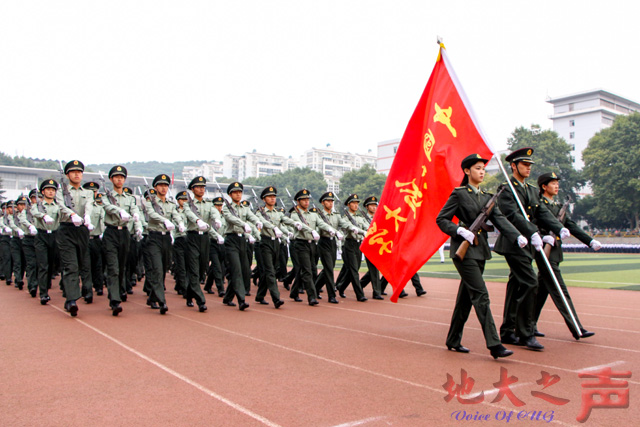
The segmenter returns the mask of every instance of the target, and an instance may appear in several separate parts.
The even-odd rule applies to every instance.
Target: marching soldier
[[[323,269],[319,274],[315,284],[316,292],[319,293],[326,284],[328,302],[334,304],[339,304],[335,297],[335,286],[334,276],[335,264],[337,257],[337,244],[336,240],[342,240],[344,235],[337,230],[335,238],[329,233],[323,230],[320,234],[320,238],[317,246]],[[332,192],[326,192],[320,197],[319,201],[322,206],[323,213],[329,222],[329,224],[333,229],[338,230],[350,227],[350,223],[337,213],[333,211],[334,200],[334,196]]]
[[[569,232],[551,213],[544,204],[540,203],[537,188],[525,181],[530,175],[533,162],[531,157],[533,148],[521,148],[506,156],[506,161],[510,163],[512,171],[511,183],[530,221],[524,217],[513,194],[508,188],[499,195],[498,203],[499,209],[524,237],[530,239],[530,244],[522,248],[514,241],[500,234],[495,244],[495,252],[504,256],[510,268],[510,272],[505,301],[503,320],[500,330],[502,343],[524,345],[531,350],[540,350],[544,349],[534,335],[534,310],[538,285],[537,278],[532,266],[533,252],[542,250],[542,240],[538,230],[538,226],[548,229],[564,238],[569,236]]]
[[[252,234],[252,229],[249,224],[253,224],[257,229],[261,230],[263,226],[262,222],[252,213],[250,208],[243,206],[241,202],[243,191],[243,185],[238,182],[232,182],[227,188],[227,194],[231,197],[232,203],[223,205],[222,214],[227,223],[225,246],[230,274],[230,281],[223,302],[227,306],[236,306],[232,299],[237,296],[239,309],[243,311],[250,306],[245,301],[245,283],[250,280],[250,267],[248,263],[245,234]],[[267,228],[272,229],[273,225],[265,224]]]
[[[293,238],[293,229],[283,224],[281,230],[284,234],[280,241],[279,248],[279,254],[278,263],[276,271],[277,282],[278,281],[282,282],[287,274],[287,266],[289,255],[289,251],[290,239]],[[284,207],[277,207],[276,209],[284,215],[287,216]]]
[[[193,211],[189,205],[185,211],[188,222],[187,229],[187,237],[186,264],[188,285],[186,295],[188,304],[191,299],[195,298],[200,312],[204,312],[207,308],[205,304],[205,298],[200,283],[201,278],[205,277],[208,268],[210,247],[210,238],[214,236],[212,224],[217,228],[221,227],[220,215],[219,211],[213,207],[212,203],[204,200],[204,196],[206,189],[206,179],[202,176],[197,176],[191,180],[187,188],[193,192],[194,198],[192,203]]]
[[[78,308],[76,302],[81,296],[80,289],[80,273],[86,272],[87,276],[83,276],[83,292],[86,292],[84,300],[88,303],[92,302],[92,294],[89,249],[89,234],[93,227],[90,220],[93,206],[93,191],[85,189],[81,186],[84,168],[83,163],[77,160],[67,162],[64,168],[64,173],[69,181],[69,185],[63,184],[63,191],[56,192],[56,200],[60,208],[60,227],[56,239],[60,253],[64,282],[64,292],[66,296],[65,309],[73,316],[77,316]],[[66,198],[70,205],[64,202]]]
[[[31,296],[35,298],[37,291],[37,271],[34,242],[37,232],[31,212],[27,207],[29,201],[26,196],[21,196],[16,200],[17,212],[15,216],[16,222],[16,226],[23,231],[23,237],[21,243],[21,259],[23,272],[26,272],[28,289]]]
[[[225,293],[224,283],[224,279],[226,271],[226,259],[224,241],[224,235],[226,234],[227,226],[226,220],[222,215],[220,218],[221,225],[218,230],[213,229],[210,244],[210,264],[207,272],[207,276],[204,291],[210,294],[215,294],[212,287],[215,282],[219,297],[223,297]],[[222,197],[215,197],[212,202],[215,210],[221,215],[224,200]]]
[[[349,227],[344,228],[346,235],[342,255],[344,264],[342,269],[344,272],[341,279],[339,276],[337,283],[339,293],[341,298],[346,298],[344,292],[349,285],[352,284],[358,301],[363,302],[368,300],[365,296],[360,283],[359,270],[362,259],[362,254],[360,250],[360,244],[368,226],[365,219],[358,213],[359,199],[358,194],[350,194],[344,202],[349,210],[344,212],[349,214],[355,222],[354,225],[349,219]]]
[[[246,245],[247,269],[246,274],[243,274],[245,290],[245,296],[251,296],[251,280],[252,272],[251,268],[256,245],[260,240],[260,231],[253,224],[249,223],[251,229],[251,233],[247,234],[245,237],[247,241]],[[241,203],[243,207],[250,209],[252,208],[250,202],[247,200],[243,200]]]
[[[8,215],[7,203],[3,202],[1,206],[2,210],[2,215],[0,218],[0,280],[6,280],[6,285],[11,285],[12,283],[11,279],[12,271],[10,245],[12,231],[8,224]]]
[[[95,292],[99,296],[103,295],[104,281],[103,247],[102,238],[105,228],[105,213],[103,206],[102,194],[98,193],[100,186],[95,182],[87,182],[82,187],[93,191],[94,197],[93,207],[91,215],[91,223],[94,227],[90,234],[89,248],[90,258],[91,278]],[[82,271],[80,276],[84,279]]]
[[[125,191],[124,184],[127,177],[127,170],[124,166],[116,165],[110,169],[108,176],[113,186],[113,192],[105,188],[106,195],[103,199],[105,217],[104,218],[105,228],[103,238],[103,243],[106,262],[109,303],[113,316],[117,316],[122,311],[121,302],[127,300],[128,288],[128,278],[126,274],[130,248],[132,241],[129,229],[129,224],[133,226],[136,238],[141,239],[143,230],[139,212],[135,199],[131,194]]]
[[[380,274],[376,266],[365,256],[366,265],[367,263],[368,270],[361,280],[361,285],[363,290],[370,281],[373,289],[373,299],[380,300],[384,299],[381,294],[382,292]],[[370,224],[377,209],[378,205],[378,200],[374,195],[364,200],[363,204],[366,210],[366,214],[368,218],[368,223]]]
[[[160,314],[164,315],[168,310],[165,297],[165,276],[171,264],[171,232],[177,227],[179,232],[184,232],[186,229],[174,203],[170,202],[167,198],[170,180],[166,174],[160,174],[153,179],[153,186],[157,195],[150,195],[150,200],[145,203],[145,208],[149,216],[147,252],[149,259],[149,267],[146,271],[150,295],[146,303],[153,308],[154,303],[159,305]]]
[[[173,230],[172,234],[173,238],[173,264],[172,271],[175,281],[175,289],[178,295],[182,295],[186,300],[187,297],[187,289],[189,285],[187,276],[186,257],[187,248],[188,244],[186,231],[182,232]],[[188,196],[186,190],[178,193],[176,197],[177,204],[177,210],[183,222],[187,223],[186,210],[186,203]],[[193,306],[193,302],[191,298],[187,303],[188,306]]]
[[[293,248],[296,253],[298,264],[298,271],[290,293],[290,297],[297,302],[301,301],[298,295],[300,287],[304,288],[307,294],[307,298],[309,305],[314,306],[318,304],[316,290],[313,278],[312,269],[315,264],[315,244],[320,238],[318,231],[325,232],[332,237],[336,235],[336,231],[331,226],[327,224],[315,213],[309,211],[310,195],[308,189],[302,189],[296,193],[294,197],[297,204],[295,211],[292,215],[292,221],[295,214],[301,222],[294,222],[295,227]]]
[[[559,266],[563,259],[563,254],[560,237],[551,236],[547,230],[541,227],[540,232],[543,236],[542,241],[551,246],[549,260],[558,283],[580,330],[577,332],[570,315],[557,289],[540,253],[536,253],[536,261],[538,268],[538,281],[539,285],[534,312],[534,321],[536,325],[548,295],[551,295],[553,301],[575,339],[591,337],[596,333],[586,330],[581,324],[561,274]],[[553,200],[558,195],[560,178],[553,172],[540,175],[538,179],[538,184],[540,191],[541,200],[554,216],[559,219],[574,237],[595,250],[599,250],[601,246],[600,242],[592,238],[586,233],[567,215],[563,219],[558,217],[562,208],[560,204]],[[535,326],[534,333],[538,336],[544,336]]]
[[[457,298],[446,343],[448,349],[468,354],[469,349],[461,345],[463,329],[473,305],[481,325],[487,347],[494,358],[510,356],[514,353],[502,345],[491,313],[489,295],[482,277],[486,261],[492,257],[486,233],[481,230],[476,234],[467,229],[482,212],[492,196],[478,188],[485,176],[485,166],[488,161],[477,154],[472,154],[463,159],[461,166],[465,176],[460,187],[455,188],[436,219],[437,224],[442,231],[451,236],[451,258],[461,277]],[[491,223],[499,229],[504,238],[513,241],[523,248],[528,242],[502,214],[495,204],[489,216]],[[457,250],[466,239],[470,245],[462,260],[456,257]],[[460,220],[459,224],[455,224],[451,219],[455,216]],[[473,243],[477,238],[477,244]]]
[[[15,287],[21,290],[23,289],[24,267],[24,255],[22,251],[22,240],[25,234],[21,227],[18,224],[17,216],[18,214],[18,205],[13,201],[9,201],[7,204],[7,215],[6,219],[9,229],[11,230],[10,251],[12,270],[7,284],[10,284],[12,275],[15,281]]]
[[[37,261],[37,278],[41,305],[46,305],[50,299],[48,291],[51,287],[51,283],[59,257],[58,246],[56,242],[56,236],[59,228],[60,220],[60,208],[56,201],[56,193],[58,189],[58,183],[52,179],[42,181],[39,188],[42,195],[42,199],[41,203],[36,202],[32,207],[32,213],[35,220],[38,231],[34,243]]]

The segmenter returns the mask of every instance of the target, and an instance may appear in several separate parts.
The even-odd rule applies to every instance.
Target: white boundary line
[[[192,386],[206,394],[242,413],[270,427],[280,427],[280,425],[271,421],[268,419],[214,392],[166,366],[136,350],[104,332],[80,319],[76,318],[74,320],[137,356],[157,367],[176,378]],[[49,305],[53,308],[66,315],[68,315],[64,310],[54,305]]]

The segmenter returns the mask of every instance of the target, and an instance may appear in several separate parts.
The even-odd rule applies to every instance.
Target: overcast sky
[[[4,1],[0,2],[0,151],[34,157],[80,159],[86,163],[161,160],[222,160],[224,155],[252,151],[298,156],[311,147],[331,147],[339,151],[376,152],[377,142],[401,137],[435,63],[438,50],[435,37],[442,36],[453,65],[492,144],[502,149],[514,127],[536,123],[550,129],[551,106],[545,99],[599,87],[640,102],[638,4],[627,1],[349,1],[264,1],[89,1]]]

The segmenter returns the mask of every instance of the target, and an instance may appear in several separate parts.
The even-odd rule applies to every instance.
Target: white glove
[[[132,217],[135,222],[139,221],[140,219],[139,215],[138,213],[134,213]]]
[[[54,222],[53,218],[46,214],[45,214],[43,218],[43,220],[46,224],[50,224]]]
[[[244,231],[246,234],[250,234],[252,232],[251,227],[247,224],[245,222],[244,227]]]
[[[100,240],[104,239],[103,238],[103,234],[100,234],[99,237]]]
[[[341,241],[343,240],[344,236],[340,231],[336,231],[336,235],[338,240]]]
[[[303,226],[303,224],[299,222],[295,222],[294,224],[295,228],[299,231],[302,230]]]
[[[259,222],[256,223],[256,228],[259,230],[261,230],[263,226],[262,222],[257,221]]]
[[[542,247],[543,245],[542,240],[538,232],[535,232],[531,237],[531,243],[538,252],[542,251]]]
[[[600,250],[602,248],[602,244],[598,241],[594,239],[594,240],[591,241],[589,246],[595,250],[596,251]]]
[[[225,242],[223,237],[221,236],[217,236],[217,242],[219,245],[223,245],[224,243]]]
[[[336,231],[335,230],[331,230],[329,233],[331,237],[334,237],[336,235]]]
[[[216,219],[215,221],[214,219],[214,225],[216,230],[217,230],[221,228],[222,224],[220,220]]]
[[[555,240],[552,236],[548,235],[545,235],[542,239],[543,243],[546,243],[552,246],[556,245],[555,244]]]
[[[12,231],[13,230],[9,227],[8,226],[4,227],[4,232],[7,233],[11,233]]]
[[[318,241],[320,239],[320,235],[314,230],[313,229],[311,233],[313,237],[314,242],[315,241]]]
[[[119,213],[120,218],[121,216],[122,221],[127,222],[131,219],[131,215],[124,210],[121,210]]]
[[[170,221],[166,219],[164,221],[165,228],[169,231],[173,231],[175,229],[175,225]]]
[[[94,227],[92,223],[88,222],[90,223],[85,223],[85,225],[89,231],[93,231],[95,227]]]
[[[520,235],[519,237],[518,235],[517,241],[520,248],[524,248],[528,243],[528,241],[524,236]]]
[[[184,225],[185,224],[179,223],[178,226],[178,231],[181,233],[185,232],[186,228]]]
[[[138,240],[141,240],[143,236],[143,234],[142,230],[139,230],[139,229],[135,231],[135,234]]]
[[[200,231],[204,231],[208,229],[209,226],[203,221],[199,219],[196,222],[197,225]]]
[[[250,233],[248,236],[248,240],[250,244],[254,244],[256,241],[256,240]]]
[[[81,223],[83,222],[81,217],[74,213],[71,216],[72,223],[77,227],[83,224]]]
[[[289,239],[293,239],[294,238],[294,234],[292,232],[288,232],[288,237]]]
[[[35,226],[31,225],[29,227],[29,231],[32,236],[36,235],[37,233],[37,228],[36,230]]]
[[[87,229],[88,227],[87,223],[88,224],[91,224],[91,219],[89,215],[85,215],[84,218],[84,224],[87,225]]]
[[[357,234],[359,233],[359,229],[357,227],[353,226],[350,229],[350,230],[353,234]]]
[[[562,228],[560,231],[560,239],[565,239],[571,236],[570,231],[566,228]]]
[[[278,227],[274,227],[273,232],[274,230],[275,237],[278,238],[282,237],[283,233],[282,232]]]
[[[470,231],[462,227],[458,227],[457,230],[457,234],[464,238],[466,240],[471,244],[473,244],[475,238],[474,234]]]
[[[21,229],[17,229],[17,233],[19,238],[21,239],[23,238],[25,234]]]

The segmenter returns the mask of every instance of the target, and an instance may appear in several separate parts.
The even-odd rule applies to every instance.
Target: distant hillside
[[[16,156],[12,157],[8,155],[3,152],[0,152],[0,165],[9,166],[26,167],[48,169],[59,169],[59,164],[57,160],[32,158],[28,157],[20,156]]]

